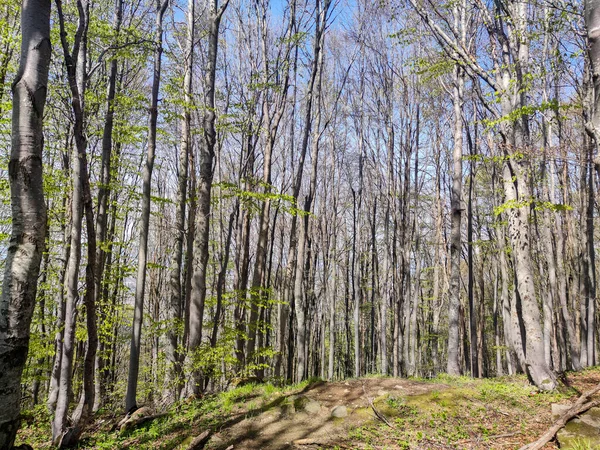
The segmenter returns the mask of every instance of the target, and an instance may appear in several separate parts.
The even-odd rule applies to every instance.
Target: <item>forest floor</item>
[[[475,380],[468,378],[442,375],[430,380],[371,377],[335,382],[311,381],[292,386],[278,387],[270,384],[246,385],[225,392],[178,404],[162,416],[125,432],[113,430],[121,418],[114,412],[101,413],[82,441],[79,448],[90,449],[139,449],[188,450],[193,439],[205,431],[210,431],[210,438],[204,448],[212,450],[265,449],[481,449],[516,449],[540,436],[552,424],[551,403],[568,403],[600,382],[600,367],[566,375],[566,386],[552,393],[538,393],[523,376]],[[49,418],[42,407],[23,413],[23,426],[18,439],[29,444],[35,449],[50,449],[49,434]],[[559,448],[555,443],[549,443],[544,449]]]

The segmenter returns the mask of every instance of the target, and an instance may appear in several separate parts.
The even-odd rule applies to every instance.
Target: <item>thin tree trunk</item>
[[[157,0],[153,79],[152,92],[150,110],[147,153],[142,175],[143,186],[140,225],[140,237],[138,253],[138,262],[134,306],[134,313],[131,338],[129,367],[125,408],[126,412],[130,413],[137,409],[137,389],[141,343],[145,286],[148,239],[151,205],[151,185],[156,147],[158,108],[158,97],[160,88],[163,45],[163,18],[170,0]]]
[[[111,163],[113,142],[114,110],[117,87],[117,73],[118,69],[117,58],[111,59],[108,80],[106,107],[102,140],[102,148],[100,182],[98,189],[96,226],[97,238],[99,243],[96,258],[96,268],[97,272],[95,282],[96,304],[103,302],[107,299],[101,297],[104,272],[107,255],[105,249],[105,243],[107,236],[108,202],[111,190]],[[105,402],[106,392],[104,369],[107,362],[103,354],[98,354],[96,358],[96,390],[93,410],[97,411]],[[114,24],[115,36],[119,35],[122,21],[123,5],[123,0],[115,0]],[[103,311],[105,304],[100,306],[100,319],[106,315]]]
[[[190,301],[189,328],[188,357],[193,359],[201,344],[204,312],[204,304],[206,296],[206,282],[209,256],[208,249],[210,229],[211,194],[213,175],[213,164],[217,142],[215,100],[215,87],[219,29],[222,16],[230,0],[225,0],[219,8],[217,0],[212,0],[210,7],[209,29],[207,66],[205,76],[205,89],[204,100],[205,112],[203,118],[203,136],[201,140],[198,200],[198,207],[196,229],[196,237],[194,241],[194,256],[197,260],[193,271]],[[188,395],[199,395],[202,388],[201,373],[195,368],[188,384]]]
[[[87,160],[87,140],[84,128],[85,116],[85,90],[87,82],[87,32],[89,24],[90,6],[88,2],[78,1],[79,22],[72,49],[70,51],[65,30],[65,23],[61,0],[56,0],[62,45],[71,95],[71,101],[75,119],[73,132],[75,141],[73,160],[73,194],[71,207],[72,223],[69,263],[67,274],[67,294],[65,316],[65,325],[59,387],[55,415],[52,425],[53,443],[61,447],[67,447],[77,442],[91,415],[95,397],[94,377],[95,359],[98,341],[95,309],[96,243],[96,236]],[[86,287],[84,300],[88,338],[83,367],[83,388],[79,404],[70,418],[67,417],[72,394],[73,362],[78,294],[78,281],[81,256],[82,224],[85,212],[88,250],[85,280]]]
[[[451,224],[450,263],[451,267],[450,284],[450,295],[448,307],[449,326],[448,343],[448,355],[447,372],[452,375],[460,375],[461,371],[459,359],[459,349],[460,345],[459,336],[460,282],[461,242],[462,200],[462,159],[463,149],[462,108],[464,85],[464,70],[457,64],[454,70],[454,88],[453,93],[454,115],[454,144],[451,201]]]
[[[188,0],[184,76],[183,86],[184,92],[184,99],[183,114],[181,122],[181,140],[179,152],[178,183],[175,219],[175,250],[172,260],[169,286],[170,290],[167,312],[169,321],[167,335],[166,357],[169,365],[167,369],[167,386],[163,396],[166,403],[171,403],[179,398],[182,387],[182,376],[181,359],[178,349],[180,334],[178,330],[182,317],[182,284],[183,246],[185,238],[185,227],[188,175],[189,155],[192,150],[191,130],[192,79],[194,44],[195,0]]]

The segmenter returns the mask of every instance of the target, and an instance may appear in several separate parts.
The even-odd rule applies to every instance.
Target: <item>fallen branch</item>
[[[363,391],[368,402],[376,417],[390,427],[390,428],[394,428],[394,427],[383,414],[379,411],[378,411],[374,405],[373,400],[368,396],[363,382],[362,388],[363,386]]]
[[[210,437],[211,432],[207,430],[203,432],[195,438],[193,440],[188,447],[187,450],[200,450],[204,448]]]
[[[121,420],[115,428],[119,429],[120,433],[126,431],[136,427],[146,422],[154,420],[169,415],[166,413],[154,414],[150,414],[150,409],[147,407],[142,407],[127,415]]]
[[[304,439],[300,439],[293,441],[293,444],[297,446],[310,445],[323,445],[323,442],[312,438],[306,438]]]
[[[564,427],[569,420],[578,415],[596,406],[600,405],[600,399],[591,401],[589,400],[592,396],[600,391],[600,383],[596,387],[586,392],[573,404],[571,408],[561,415],[545,433],[536,441],[522,447],[518,450],[539,450],[547,443],[551,441],[559,430]]]

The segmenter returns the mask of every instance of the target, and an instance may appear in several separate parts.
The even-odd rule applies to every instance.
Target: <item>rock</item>
[[[146,406],[143,406],[134,411],[129,417],[129,420],[133,420],[148,416],[152,414],[152,412],[150,408]]]
[[[595,450],[600,449],[600,408],[593,408],[578,417],[570,420],[565,427],[558,432],[556,436],[562,450],[586,448]],[[569,405],[552,405],[552,410],[553,416],[559,416],[569,409]]]
[[[552,411],[552,415],[553,419],[556,419],[570,409],[572,405],[570,404],[556,404],[556,403],[551,405]]]
[[[579,417],[582,422],[593,427],[597,429],[600,434],[600,407],[595,407],[597,408],[592,408],[583,414]]]
[[[304,395],[297,395],[299,396],[292,397],[293,401],[293,405],[296,411],[300,411],[304,410],[305,406],[310,402],[310,399]]]
[[[345,405],[341,405],[333,408],[331,413],[332,417],[339,418],[344,418],[348,416],[348,411],[346,406]]]
[[[137,412],[141,410],[138,410],[130,416],[120,422],[119,427],[120,432],[124,432],[130,430],[150,421],[167,416],[167,413],[153,414],[149,414],[150,410],[147,408],[142,408],[146,411]]]
[[[321,406],[319,402],[312,400],[305,406],[304,410],[308,413],[313,414],[317,414],[320,412]]]
[[[280,417],[283,418],[291,415],[295,413],[295,409],[293,404],[291,403],[283,403],[279,408],[280,413]]]
[[[304,395],[300,395],[295,398],[293,402],[293,406],[296,412],[304,411],[310,414],[316,414],[320,412],[321,407],[320,403],[316,401],[311,399]]]
[[[146,421],[152,419],[146,419],[152,417],[152,410],[146,406],[144,406],[137,409],[130,414],[128,414],[118,423],[117,427],[121,432],[133,428],[142,423]]]

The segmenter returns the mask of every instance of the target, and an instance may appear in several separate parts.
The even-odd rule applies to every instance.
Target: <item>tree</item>
[[[75,143],[73,148],[72,165],[71,231],[68,263],[65,282],[66,286],[65,322],[61,356],[60,373],[55,413],[52,425],[53,443],[61,448],[70,446],[77,442],[92,413],[95,393],[94,378],[95,359],[98,342],[95,303],[96,269],[96,235],[87,156],[87,137],[85,131],[85,95],[88,79],[88,33],[90,17],[90,4],[85,0],[77,1],[78,24],[71,49],[67,39],[65,19],[61,0],[56,1],[61,37],[61,42],[71,98],[71,103],[74,119],[73,131]],[[68,414],[72,393],[73,365],[77,314],[79,270],[81,260],[83,220],[85,215],[87,238],[87,258],[84,302],[86,314],[87,342],[84,361],[83,386],[79,403],[69,419]]]
[[[13,86],[12,142],[9,170],[12,214],[12,232],[7,257],[0,304],[0,375],[0,402],[3,406],[0,412],[0,448],[12,449],[20,422],[21,377],[27,358],[30,333],[29,329],[35,304],[38,278],[46,234],[46,205],[44,199],[42,178],[43,116],[48,88],[47,84],[51,53],[50,34],[50,0],[25,0],[22,5],[21,18],[22,41],[19,68]]]
[[[209,239],[210,227],[211,195],[213,176],[213,164],[217,142],[216,122],[217,116],[215,99],[217,60],[219,29],[222,17],[230,1],[226,0],[219,6],[218,0],[211,0],[209,4],[209,25],[207,62],[204,75],[204,111],[202,123],[203,135],[200,146],[200,162],[198,196],[198,207],[196,229],[196,236],[194,242],[194,256],[197,260],[194,265],[191,289],[190,304],[188,346],[188,356],[193,356],[198,350],[201,344],[204,315],[204,306],[206,295],[206,283],[209,255]],[[192,367],[192,373],[188,383],[188,395],[198,395],[203,389],[200,370],[196,367]]]
[[[139,369],[139,359],[141,347],[141,331],[143,319],[143,310],[146,282],[148,237],[151,203],[151,186],[156,147],[158,108],[158,100],[161,78],[161,70],[163,46],[163,23],[164,15],[169,4],[169,0],[156,0],[156,19],[153,80],[149,118],[147,153],[142,176],[143,184],[141,217],[140,222],[140,243],[138,251],[138,263],[135,294],[134,313],[132,328],[127,389],[125,404],[125,411],[130,413],[137,409],[137,402],[136,398]]]

